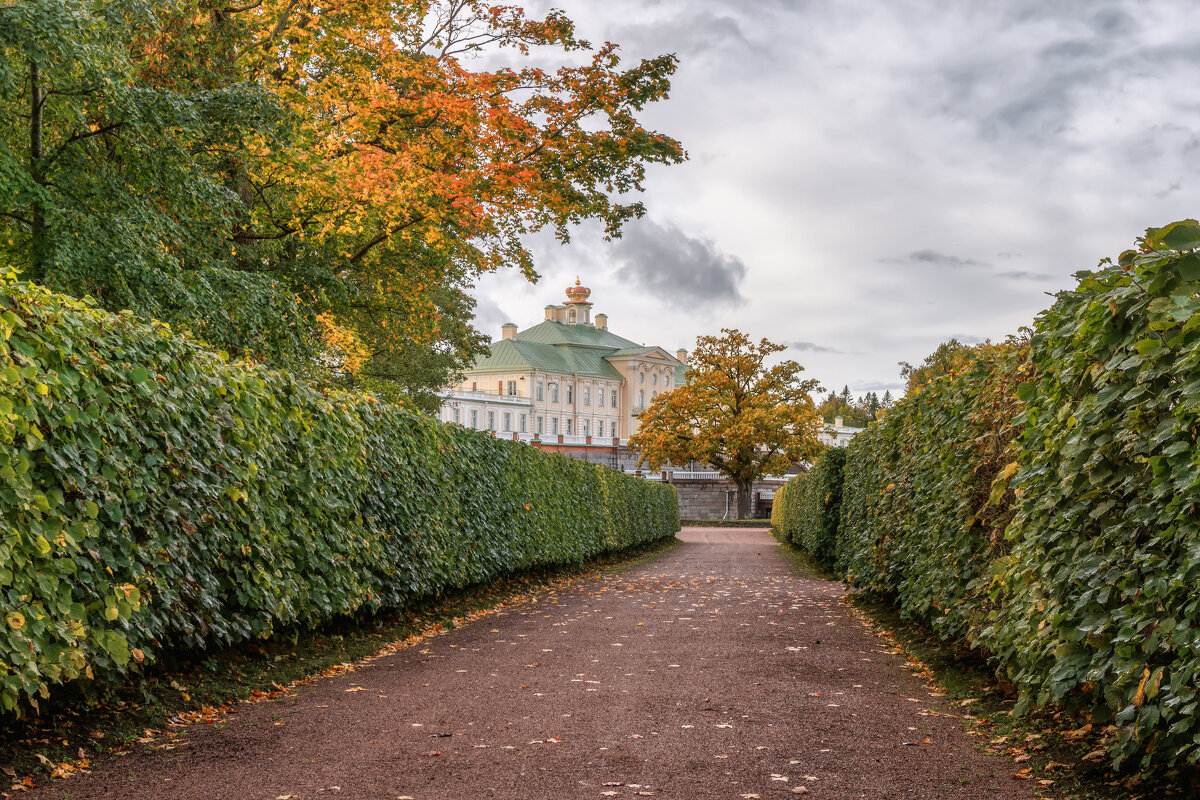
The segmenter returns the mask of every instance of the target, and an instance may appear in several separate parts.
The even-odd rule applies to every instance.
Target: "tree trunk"
[[[39,187],[43,185],[42,165],[43,149],[42,138],[44,97],[37,63],[30,61],[31,102],[30,141],[30,174],[33,181]],[[31,257],[29,278],[36,281],[43,280],[46,257],[47,235],[45,215],[40,198],[36,197],[32,200],[31,217]]]
[[[742,520],[750,518],[751,511],[752,487],[752,482],[737,482],[737,519]]]

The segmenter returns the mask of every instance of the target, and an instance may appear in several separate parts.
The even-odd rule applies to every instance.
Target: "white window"
[[[453,421],[456,423],[460,423],[461,419],[461,411],[457,406],[453,410]]]
[[[573,435],[574,428],[573,423],[573,418],[568,418],[566,421],[566,435]]]
[[[568,405],[574,405],[574,387],[568,384],[567,389],[566,401]]]
[[[555,384],[551,384],[551,402],[555,403],[559,403],[559,387],[557,383],[553,383]]]
[[[597,392],[597,407],[603,408],[605,404],[605,392],[603,388],[599,388]]]
[[[614,410],[618,408],[618,393],[615,388],[611,393],[611,406]]]
[[[470,413],[471,424],[471,428],[478,429],[479,425],[479,415],[477,410],[472,410]]]
[[[603,420],[598,421],[597,433],[598,437],[604,437],[605,424]]]
[[[544,386],[542,382],[538,382],[536,388],[536,399],[540,402],[544,400]]]
[[[559,429],[559,418],[552,418],[552,435],[558,435]]]
[[[536,420],[536,428],[539,435],[544,432],[544,417],[538,416]]]
[[[584,406],[591,406],[590,391],[590,386],[585,385],[582,390],[582,397]]]
[[[638,396],[638,408],[645,408],[645,390],[640,388]]]
[[[507,394],[510,396],[517,396],[517,380],[509,380],[507,383]]]
[[[512,416],[511,412],[505,412],[503,416],[503,430],[506,432],[512,432]]]
[[[496,430],[496,426],[495,411],[489,411],[487,415],[487,420],[488,424],[487,426],[489,430]]]
[[[585,436],[590,436],[590,421],[586,419],[583,423],[583,427],[582,434]]]
[[[519,418],[520,432],[523,433],[527,432],[527,414],[521,414]]]

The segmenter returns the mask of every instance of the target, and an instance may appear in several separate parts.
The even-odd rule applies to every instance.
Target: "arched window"
[[[638,398],[638,404],[639,408],[645,408],[645,390],[640,388]]]
[[[658,373],[656,372],[652,374],[651,378],[651,382],[653,386],[657,386],[658,380]]]

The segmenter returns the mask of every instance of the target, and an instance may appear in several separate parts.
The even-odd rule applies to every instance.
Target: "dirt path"
[[[1037,790],[1012,778],[1014,764],[973,750],[957,719],[929,715],[940,702],[837,603],[841,585],[798,577],[764,531],[686,528],[682,547],[629,572],[581,584],[516,610],[489,617],[351,673],[299,689],[294,697],[247,707],[222,729],[190,727],[186,746],[131,754],[96,766],[91,774],[56,783],[25,796],[40,798],[189,798],[249,800],[336,798],[442,800],[477,798],[551,799],[653,796],[663,798],[873,798],[1033,798]]]

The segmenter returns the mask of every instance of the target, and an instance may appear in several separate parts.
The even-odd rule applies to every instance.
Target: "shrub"
[[[826,448],[818,458],[809,471],[792,478],[776,495],[773,508],[773,520],[777,507],[779,511],[777,526],[788,540],[811,555],[826,568],[834,567],[843,480],[842,473],[847,454],[843,448]],[[781,501],[780,492],[785,493]]]
[[[1002,610],[985,639],[1030,704],[1055,701],[1091,708],[1094,720],[1120,726],[1114,761],[1200,761],[1200,718],[1196,685],[1200,670],[1200,468],[1200,258],[1200,225],[1190,221],[1148,231],[1140,252],[1129,251],[1093,272],[1081,272],[1076,290],[1061,293],[1055,305],[1039,317],[1029,351],[1038,376],[1020,387],[1026,408],[1021,449],[1020,504],[1009,534],[1013,552],[997,565],[996,596]]]
[[[9,711],[48,695],[52,686],[83,677],[115,679],[169,649],[221,646],[291,626],[311,626],[341,615],[383,609],[533,567],[580,563],[591,556],[670,536],[679,526],[674,489],[440,422],[360,396],[321,392],[283,373],[225,360],[159,324],[107,313],[32,285],[0,282],[0,705]]]
[[[1189,221],[1149,231],[1140,248],[1079,277],[1079,284],[1039,317],[1027,348],[1018,343],[983,349],[975,362],[912,393],[853,441],[848,449],[837,564],[854,586],[894,599],[905,615],[927,621],[945,639],[964,639],[984,650],[1023,694],[1019,708],[1051,702],[1089,710],[1095,723],[1116,725],[1120,735],[1112,751],[1114,765],[1200,762],[1200,719],[1196,686],[1200,670],[1200,447],[1200,224]]]

